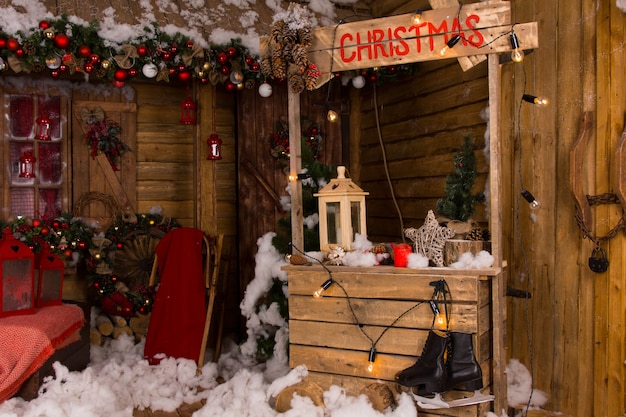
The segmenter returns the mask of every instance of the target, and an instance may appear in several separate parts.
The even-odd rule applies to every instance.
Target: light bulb
[[[435,318],[435,327],[440,330],[446,330],[447,328],[447,320],[444,314],[438,313]]]
[[[328,109],[327,117],[328,121],[332,123],[336,122],[339,116],[338,116],[337,112],[331,109],[329,111]]]
[[[452,48],[461,40],[461,36],[457,34],[458,35],[454,35],[451,39],[450,38],[444,46],[440,51],[439,53],[441,56],[445,56],[448,50]]]
[[[333,283],[333,282],[332,278],[330,278],[324,282],[313,294],[314,298],[320,298],[323,296],[323,292],[329,288]]]
[[[536,200],[534,196],[528,191],[524,189],[521,192],[521,194],[524,198],[530,205],[530,208],[534,210],[540,207],[540,202]]]
[[[544,107],[548,106],[549,102],[547,98],[543,97],[539,97],[532,95],[528,94],[524,94],[522,98],[523,100],[532,104],[534,104],[540,107]]]
[[[374,371],[374,364],[376,356],[376,352],[374,347],[372,347],[369,353],[367,371],[370,372],[370,373]]]
[[[420,24],[422,20],[422,15],[419,11],[415,13],[413,17],[413,23],[414,25],[418,25]]]
[[[512,61],[518,63],[523,61],[524,57],[524,53],[522,49],[520,49],[519,42],[519,41],[515,33],[511,33],[510,38],[511,45],[513,49],[511,53],[511,57]]]

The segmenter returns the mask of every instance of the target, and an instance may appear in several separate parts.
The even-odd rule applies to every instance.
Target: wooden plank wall
[[[239,211],[238,216],[239,228],[238,239],[240,275],[242,295],[247,285],[254,277],[254,262],[251,262],[257,252],[257,240],[266,233],[276,231],[278,220],[288,214],[281,209],[280,197],[287,195],[286,187],[288,183],[287,173],[282,170],[279,163],[271,155],[270,138],[276,130],[276,123],[280,117],[287,117],[287,84],[273,84],[273,95],[267,98],[260,97],[256,89],[246,89],[237,94],[238,104],[238,197]],[[337,165],[343,162],[341,123],[329,123],[326,119],[325,103],[329,93],[328,85],[314,91],[306,91],[300,94],[300,109],[301,116],[319,124],[323,138],[320,159],[321,163]],[[330,101],[339,103],[345,97],[338,87],[338,83],[333,82],[330,92]],[[279,248],[282,252],[287,248]]]
[[[583,170],[584,189],[589,196],[615,192],[617,188],[615,176],[615,148],[623,130],[626,105],[624,98],[624,35],[625,15],[612,0],[571,0],[565,4],[556,0],[531,0],[522,2],[511,2],[513,22],[539,22],[539,48],[527,56],[522,64],[506,64],[502,66],[501,129],[503,162],[502,169],[503,258],[508,262],[506,286],[530,292],[531,298],[507,298],[507,355],[520,361],[534,373],[534,387],[547,393],[550,401],[543,408],[573,416],[622,416],[625,411],[625,380],[623,360],[626,354],[625,338],[624,261],[626,244],[623,231],[604,245],[610,260],[609,271],[601,275],[591,272],[587,265],[594,244],[584,238],[575,219],[574,203],[569,184],[570,151],[579,134],[583,112],[592,110],[595,115],[593,135]],[[623,211],[618,205],[592,206],[594,234],[602,236],[618,223]],[[377,17],[410,11],[418,3],[377,1],[372,7]],[[521,101],[523,93],[545,96],[552,102],[548,108],[540,109]],[[534,212],[519,195],[522,188],[529,190],[542,204]],[[368,230],[376,230],[373,221],[368,221]],[[362,115],[363,133],[368,119]],[[362,171],[372,172],[363,161]],[[372,100],[366,95],[360,95],[362,101]],[[364,133],[362,140],[371,142]]]
[[[485,65],[466,72],[462,71],[455,60],[421,63],[415,76],[376,87],[368,84],[355,99],[360,101],[360,107],[353,101],[352,106],[360,110],[352,112],[351,126],[356,130],[351,137],[352,148],[350,168],[359,185],[371,194],[367,197],[368,233],[370,240],[381,242],[398,242],[404,240],[402,228],[421,226],[428,211],[435,208],[436,201],[444,195],[446,176],[454,171],[453,154],[461,148],[466,135],[472,135],[476,155],[478,176],[474,192],[485,191],[488,165],[482,150],[485,146],[486,121],[481,115],[488,106],[488,87]],[[474,219],[482,223],[486,222],[484,204],[478,204]],[[393,202],[394,197],[397,201],[402,220]],[[393,195],[386,174],[388,170],[393,190]]]

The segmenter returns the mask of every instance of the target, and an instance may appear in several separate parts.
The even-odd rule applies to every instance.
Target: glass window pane
[[[53,140],[61,138],[60,119],[60,96],[48,96],[47,99],[43,96],[38,96],[38,104],[39,114],[41,115],[46,114],[50,122],[50,126],[49,135]]]
[[[30,188],[18,189],[14,188],[10,190],[11,200],[11,214],[18,215],[34,217],[34,189]]]
[[[61,148],[60,143],[39,143],[39,158],[38,162],[39,182],[44,185],[59,185],[62,181],[62,167]]]
[[[10,102],[10,130],[12,138],[30,138],[33,134],[34,123],[33,108],[33,98],[29,95],[12,95]]]
[[[59,189],[39,189],[39,207],[38,214],[45,218],[54,218],[60,216],[62,213],[62,204],[61,193]]]

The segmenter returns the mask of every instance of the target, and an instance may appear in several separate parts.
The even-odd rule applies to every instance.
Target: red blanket
[[[83,326],[84,314],[81,308],[75,305],[60,305],[39,308],[34,314],[13,316],[0,319],[0,403],[14,395],[23,383],[27,379],[57,350],[79,339],[79,329]]]
[[[206,311],[202,248],[203,240],[203,231],[191,228],[178,228],[168,233],[158,244],[156,250],[160,282],[155,298],[145,342],[144,355],[152,365],[158,363],[163,355],[171,357],[198,360],[204,329]]]

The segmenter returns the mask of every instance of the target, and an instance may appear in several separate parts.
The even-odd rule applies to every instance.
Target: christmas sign
[[[514,31],[521,49],[532,49],[538,47],[537,22],[510,25],[510,3],[506,1],[491,1],[425,11],[420,14],[420,19],[416,21],[416,14],[412,13],[370,20],[324,27],[313,31],[313,40],[308,52],[309,58],[323,75],[318,83],[318,87],[330,78],[330,73],[367,68],[474,55],[506,52],[513,50],[509,36]]]

